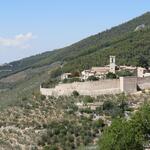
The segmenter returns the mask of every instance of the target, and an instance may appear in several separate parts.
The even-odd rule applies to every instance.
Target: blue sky
[[[85,0],[0,0],[0,19],[1,17],[0,26],[0,63],[8,62],[32,55],[37,54],[42,52],[59,48],[66,46],[78,41],[91,35],[95,34],[111,27],[119,24],[129,20],[142,14],[150,10],[150,0]]]

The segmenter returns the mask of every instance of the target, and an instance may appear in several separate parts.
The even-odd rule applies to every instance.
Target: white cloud
[[[16,35],[15,37],[11,38],[6,38],[0,37],[0,46],[13,47],[17,47],[25,49],[23,48],[29,48],[30,47],[29,42],[36,37],[30,32],[29,33]]]

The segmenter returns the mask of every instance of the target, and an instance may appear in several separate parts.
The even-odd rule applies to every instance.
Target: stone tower
[[[115,56],[110,56],[110,72],[115,73],[116,64],[115,61]]]

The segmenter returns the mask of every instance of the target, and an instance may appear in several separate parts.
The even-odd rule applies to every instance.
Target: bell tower
[[[110,72],[115,73],[116,67],[116,63],[115,60],[116,62],[115,58],[117,57],[113,56],[110,56]]]

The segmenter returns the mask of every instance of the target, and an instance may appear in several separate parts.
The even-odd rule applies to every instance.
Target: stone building
[[[106,77],[106,74],[110,72],[115,73],[116,72],[116,68],[117,66],[115,62],[116,62],[115,57],[116,56],[110,56],[110,64],[104,67],[92,67],[91,69],[82,71],[81,73],[82,77],[82,79],[87,80],[90,76],[94,76],[101,79]]]
[[[133,66],[129,66],[123,65],[124,66],[119,66],[119,70],[127,70],[131,72],[133,72],[137,70],[137,67]]]
[[[109,72],[115,73],[116,71],[116,65],[115,60],[116,62],[115,57],[116,56],[110,56],[110,68]]]
[[[110,68],[106,66],[107,67],[92,67],[91,70],[95,72],[95,76],[98,78],[102,79],[103,77],[104,79],[106,75],[109,71],[110,73]]]
[[[140,77],[149,77],[150,75],[150,68],[148,69],[140,67],[138,67],[137,70],[137,76]]]
[[[71,78],[72,74],[70,73],[65,73],[61,75],[61,80],[67,79]]]
[[[81,78],[84,80],[86,80],[91,76],[95,76],[96,74],[96,72],[91,69],[92,70],[85,70],[81,72],[82,76]]]

